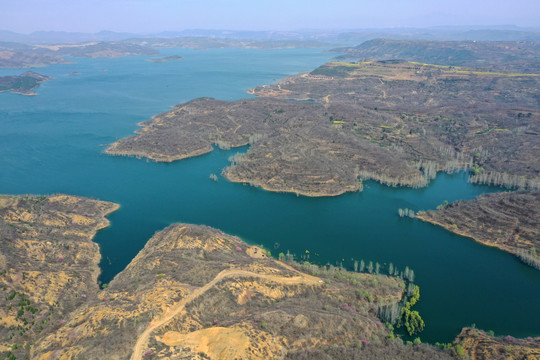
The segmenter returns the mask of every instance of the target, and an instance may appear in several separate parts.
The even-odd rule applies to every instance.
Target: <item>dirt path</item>
[[[156,329],[168,323],[177,315],[184,310],[186,305],[213,287],[220,281],[226,278],[238,276],[247,277],[254,277],[272,281],[287,285],[295,285],[299,284],[314,285],[321,285],[320,278],[298,272],[298,276],[292,277],[284,277],[273,275],[259,274],[243,270],[223,270],[210,282],[199,288],[168,310],[162,318],[151,322],[145,331],[139,337],[133,349],[131,360],[138,360],[142,359],[143,351],[152,332]],[[292,267],[280,262],[280,265],[296,272]]]

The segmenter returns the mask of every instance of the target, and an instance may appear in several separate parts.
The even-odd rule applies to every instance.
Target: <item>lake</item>
[[[175,222],[205,224],[239,236],[249,243],[260,244],[274,252],[310,253],[310,260],[322,264],[340,264],[351,269],[355,260],[375,261],[384,264],[392,263],[402,270],[407,265],[416,271],[416,283],[421,287],[421,300],[416,307],[426,322],[426,330],[420,335],[423,341],[451,341],[462,327],[473,324],[501,335],[510,334],[517,337],[540,335],[540,272],[524,265],[513,256],[415,219],[399,218],[397,208],[432,209],[445,200],[471,199],[483,193],[500,191],[500,188],[468,184],[466,174],[440,174],[428,187],[420,189],[392,188],[368,181],[364,183],[364,191],[331,198],[310,198],[288,194],[272,193],[248,186],[229,182],[220,176],[217,182],[208,178],[211,173],[219,174],[228,164],[228,157],[247,148],[213,152],[199,157],[168,164],[102,154],[106,145],[133,133],[138,123],[179,103],[203,96],[229,100],[252,97],[245,90],[300,72],[311,70],[335,55],[322,53],[318,49],[252,50],[227,49],[203,51],[164,48],[162,56],[181,55],[185,60],[162,63],[149,63],[143,55],[113,59],[73,59],[78,63],[52,66],[36,71],[54,78],[37,89],[38,96],[24,96],[7,93],[0,93],[0,194],[41,194],[66,193],[117,202],[122,208],[109,216],[112,226],[99,232],[95,240],[100,244],[103,258],[101,280],[106,283],[125,267],[154,233]],[[0,76],[20,73],[25,70],[2,69]]]

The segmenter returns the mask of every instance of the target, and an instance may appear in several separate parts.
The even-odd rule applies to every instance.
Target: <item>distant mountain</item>
[[[68,44],[95,41],[121,41],[132,38],[165,38],[202,37],[222,39],[251,40],[280,41],[317,41],[344,44],[358,43],[377,38],[439,40],[478,40],[501,41],[515,41],[519,40],[540,41],[540,28],[524,28],[508,25],[500,26],[453,26],[421,28],[353,29],[336,29],[332,30],[318,29],[308,29],[293,31],[262,31],[190,29],[178,31],[166,31],[155,33],[133,33],[106,31],[91,33],[52,31],[38,31],[28,34],[22,34],[0,29],[0,41],[17,42],[31,44]]]
[[[21,34],[9,31],[0,30],[0,41],[6,41],[33,44],[69,44],[96,41],[118,41],[139,35],[127,33],[122,33],[107,31],[102,31],[94,34],[75,32],[51,31],[39,31],[28,34]]]
[[[301,41],[303,40],[259,40],[237,39],[224,38],[202,37],[193,36],[189,37],[163,38],[135,38],[126,40],[125,43],[155,48],[186,48],[204,50],[208,49],[225,48],[263,49],[305,48],[318,48],[329,47],[329,44],[313,40]]]
[[[18,43],[0,42],[0,68],[26,68],[41,67],[54,64],[68,63],[70,62],[63,57],[88,58],[106,57],[111,58],[132,55],[156,55],[159,53],[157,50],[135,44],[123,42],[92,42],[81,44],[41,45],[36,45],[32,46]]]
[[[344,54],[337,57],[339,59],[399,60],[454,66],[478,67],[485,69],[500,71],[534,73],[540,73],[540,42],[524,41],[507,41],[503,42],[487,41],[441,41],[407,40],[376,39],[367,41],[355,47],[336,48],[330,51]]]

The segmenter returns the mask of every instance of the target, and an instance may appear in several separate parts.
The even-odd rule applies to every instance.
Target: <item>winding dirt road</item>
[[[287,285],[295,285],[299,284],[312,285],[321,285],[322,283],[319,278],[306,274],[298,272],[298,276],[292,277],[284,277],[280,276],[254,273],[246,270],[229,270],[222,270],[213,280],[196,290],[167,311],[163,317],[157,320],[151,322],[144,332],[139,337],[133,349],[131,360],[141,360],[143,355],[143,351],[152,332],[156,329],[168,323],[177,315],[184,310],[186,305],[213,287],[221,280],[232,277],[253,277],[272,281]],[[292,267],[280,262],[280,265],[296,272]]]

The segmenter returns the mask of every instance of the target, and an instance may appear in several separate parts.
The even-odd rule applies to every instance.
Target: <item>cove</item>
[[[138,124],[178,103],[202,96],[231,100],[249,97],[244,90],[273,82],[285,76],[310,70],[333,57],[313,49],[273,50],[229,50],[194,51],[182,49],[163,49],[163,56],[176,54],[185,57],[181,62],[149,63],[141,56],[112,59],[72,59],[78,63],[53,66],[36,71],[55,78],[37,89],[38,96],[28,97],[7,93],[0,95],[0,194],[40,194],[63,193],[92,197],[119,203],[122,208],[109,216],[111,227],[101,231],[96,238],[102,250],[102,281],[106,283],[125,267],[154,233],[177,221],[209,225],[238,236],[251,243],[263,245],[275,254],[288,251],[302,255],[309,249],[310,260],[320,264],[341,263],[351,269],[354,260],[376,261],[382,264],[392,263],[401,269],[408,265],[416,271],[416,283],[421,287],[421,300],[417,307],[426,323],[426,330],[420,335],[423,341],[451,341],[463,326],[472,324],[500,335],[526,336],[540,335],[540,310],[536,305],[540,292],[540,272],[524,265],[511,255],[479,244],[418,220],[398,217],[397,208],[432,209],[445,200],[471,199],[482,193],[502,190],[498,188],[468,184],[465,174],[440,174],[428,187],[420,189],[392,188],[366,181],[363,193],[351,193],[331,198],[311,198],[268,192],[248,186],[228,182],[220,176],[217,182],[208,179],[211,173],[219,174],[228,163],[228,156],[247,149],[219,150],[199,157],[168,164],[103,155],[104,145],[131,134]],[[24,70],[0,70],[0,75],[17,74]]]

